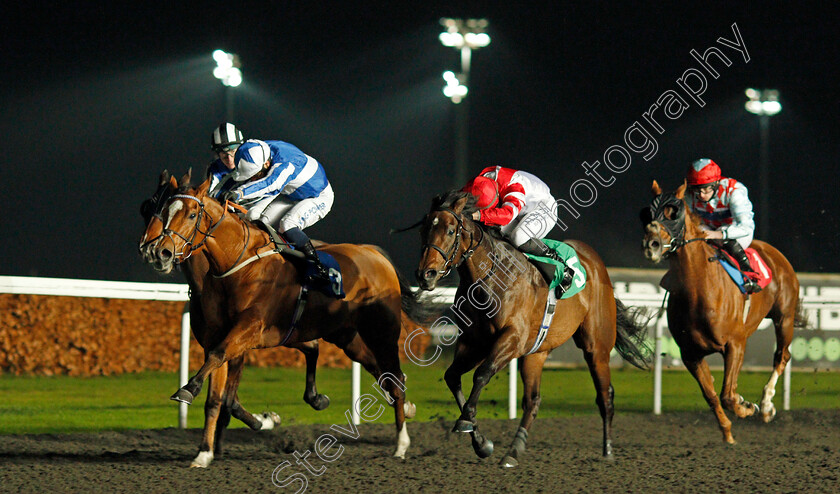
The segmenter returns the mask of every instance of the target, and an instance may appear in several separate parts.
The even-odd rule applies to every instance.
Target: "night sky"
[[[604,162],[604,151],[624,143],[625,131],[637,122],[657,142],[656,152],[631,152],[622,172],[597,171],[615,178],[609,186],[595,185],[595,201],[550,234],[555,238],[578,238],[592,245],[610,266],[651,267],[642,257],[638,210],[650,201],[650,181],[655,178],[667,189],[676,188],[690,162],[703,156],[716,160],[725,174],[746,183],[758,217],[769,214],[770,232],[761,236],[779,248],[799,271],[840,272],[840,207],[838,203],[840,144],[840,90],[836,67],[840,57],[836,20],[814,4],[777,8],[761,2],[748,7],[674,7],[670,2],[648,7],[528,2],[526,7],[403,7],[409,2],[275,2],[130,2],[75,2],[5,6],[2,23],[4,82],[0,95],[3,205],[0,274],[133,281],[183,281],[178,273],[163,277],[141,262],[136,247],[143,228],[138,206],[154,189],[161,170],[202,175],[211,158],[209,132],[225,118],[225,89],[212,75],[212,51],[218,48],[239,54],[245,83],[234,91],[234,122],[252,138],[288,140],[323,163],[337,196],[331,213],[308,232],[324,241],[374,243],[386,248],[404,273],[413,273],[420,256],[417,232],[389,235],[389,228],[411,225],[427,211],[432,196],[454,187],[455,108],[442,93],[442,71],[459,69],[459,54],[439,43],[439,17],[486,17],[492,44],[474,53],[468,100],[470,174],[495,164],[527,170],[543,178],[558,199],[569,199],[572,184],[586,176],[582,163]],[[759,118],[744,110],[745,87],[779,89],[783,108],[770,122],[770,210],[759,210]],[[661,134],[643,116],[664,94],[679,94],[688,104],[676,119],[655,113]],[[692,70],[705,75],[707,86],[699,105],[676,81]],[[732,63],[709,59],[719,78],[713,78],[689,52],[703,53],[715,45]],[[735,40],[734,22],[750,59],[717,39]],[[620,154],[612,153],[613,165],[621,165]]]

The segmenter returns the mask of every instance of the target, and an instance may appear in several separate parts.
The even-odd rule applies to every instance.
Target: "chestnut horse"
[[[521,358],[521,376],[524,388],[522,403],[524,413],[510,449],[500,463],[507,467],[516,466],[525,449],[528,433],[540,406],[540,381],[544,363],[550,351],[572,338],[582,350],[595,386],[597,404],[603,421],[603,456],[612,458],[611,424],[614,412],[609,360],[613,347],[632,365],[644,368],[646,357],[643,350],[644,326],[636,322],[634,314],[615,298],[609,275],[601,259],[591,247],[579,241],[570,241],[587,273],[586,285],[577,295],[558,301],[548,334],[535,352],[528,354],[537,341],[549,291],[547,283],[525,256],[498,235],[497,229],[484,227],[471,219],[471,213],[476,210],[474,195],[453,191],[435,198],[421,230],[423,249],[417,275],[421,288],[431,291],[452,268],[457,268],[460,279],[453,308],[459,315],[457,323],[460,329],[453,361],[445,373],[445,380],[455,399],[461,413],[453,432],[471,432],[473,449],[482,458],[492,455],[493,443],[477,431],[476,411],[480,393],[493,376],[514,358]],[[465,399],[460,377],[477,366],[469,398]]]
[[[717,418],[725,442],[734,444],[730,422],[723,410],[728,409],[741,419],[760,412],[765,423],[771,421],[777,412],[772,402],[777,381],[790,357],[789,347],[795,327],[804,327],[807,322],[801,310],[798,279],[790,263],[777,249],[762,241],[754,240],[751,245],[762,257],[772,272],[773,280],[760,292],[747,296],[742,294],[715,259],[715,250],[705,242],[699,218],[690,211],[683,199],[686,191],[685,182],[674,193],[663,193],[655,180],[651,189],[655,197],[650,207],[642,211],[642,221],[645,232],[643,247],[646,258],[657,263],[666,258],[670,260],[670,269],[665,288],[669,290],[667,313],[669,329],[679,347],[683,362],[699,384],[705,399]],[[738,376],[742,366],[747,338],[752,335],[764,317],[771,317],[775,327],[776,345],[772,374],[763,391],[760,406],[746,401],[736,392]],[[712,377],[704,358],[713,353],[722,353],[724,360],[724,376],[720,399],[715,392]]]
[[[279,423],[279,417],[272,413],[255,416],[242,407],[236,394],[244,365],[244,355],[226,363],[211,373],[209,379],[208,396],[205,402],[204,432],[198,455],[190,465],[194,467],[207,467],[214,457],[220,457],[223,433],[233,415],[254,430],[267,430]],[[209,273],[209,262],[205,253],[201,252],[190,257],[182,266],[190,291],[189,307],[191,328],[198,343],[207,351],[220,344],[222,331],[226,324],[225,301],[226,296],[222,284]],[[163,225],[161,211],[165,202],[174,194],[178,187],[177,181],[165,170],[161,175],[157,190],[154,195],[143,203],[140,210],[147,228],[140,242],[140,253],[147,262],[155,263],[153,246],[163,239]],[[306,387],[303,400],[317,410],[324,410],[329,404],[329,397],[317,392],[315,378],[319,347],[317,340],[288,345],[301,351],[305,355],[306,369]],[[181,180],[188,183],[189,175]]]

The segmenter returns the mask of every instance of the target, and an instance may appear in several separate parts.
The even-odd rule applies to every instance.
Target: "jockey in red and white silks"
[[[473,219],[490,226],[500,226],[502,234],[515,246],[519,248],[533,238],[540,239],[545,237],[555,225],[557,206],[548,186],[540,179],[529,173],[499,166],[486,167],[462,189],[476,196],[479,210],[473,215]]]
[[[746,186],[734,179],[722,177],[719,166],[711,159],[701,159],[694,162],[691,166],[688,173],[687,182],[692,192],[689,199],[691,208],[703,221],[703,229],[709,231],[720,231],[723,240],[734,239],[744,248],[749,246],[753,239],[755,227],[753,209]],[[708,191],[703,195],[703,187],[711,188],[711,197],[704,201],[708,195]]]

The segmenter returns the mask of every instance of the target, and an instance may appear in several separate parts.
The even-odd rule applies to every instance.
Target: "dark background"
[[[29,3],[4,7],[2,24],[4,87],[0,95],[3,205],[0,274],[136,281],[182,281],[178,274],[163,278],[139,260],[136,247],[143,228],[138,205],[153,192],[160,170],[202,173],[210,160],[209,134],[225,117],[225,88],[212,76],[214,48],[239,54],[245,82],[235,90],[234,120],[250,137],[287,140],[323,163],[337,195],[331,214],[309,230],[312,236],[331,242],[377,243],[390,252],[403,272],[413,272],[420,256],[417,232],[389,236],[388,228],[409,225],[426,213],[431,196],[454,187],[454,106],[442,93],[442,71],[459,69],[459,53],[438,43],[439,17],[487,17],[492,44],[474,52],[469,97],[470,174],[492,163],[527,170],[546,180],[557,198],[568,198],[568,187],[584,175],[580,162],[597,160],[667,90],[681,91],[675,82],[686,69],[700,67],[688,52],[718,46],[733,62],[729,68],[717,63],[720,79],[709,79],[704,108],[692,103],[679,120],[658,119],[666,129],[650,162],[634,154],[631,167],[609,188],[598,187],[598,198],[565,233],[555,228],[553,238],[579,238],[595,246],[609,266],[645,267],[637,211],[649,202],[651,179],[674,189],[692,160],[709,156],[749,188],[758,216],[769,215],[770,233],[764,237],[785,253],[798,271],[840,272],[837,195],[840,117],[837,64],[840,59],[836,19],[812,3],[780,8],[764,2],[735,7],[716,4],[675,7],[671,2],[640,7],[529,2],[525,5],[440,7],[430,3],[409,8],[401,2],[200,2],[152,2],[123,6],[119,2]],[[778,88],[784,109],[770,123],[770,208],[758,209],[759,118],[744,111],[745,87]],[[731,24],[737,23],[751,60],[715,42],[720,37],[734,39]]]

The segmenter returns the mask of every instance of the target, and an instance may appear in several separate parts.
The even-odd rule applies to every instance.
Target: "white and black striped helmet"
[[[219,152],[225,150],[226,148],[238,146],[245,141],[243,134],[236,126],[230,123],[222,123],[213,131],[211,139],[211,147],[214,152]]]

